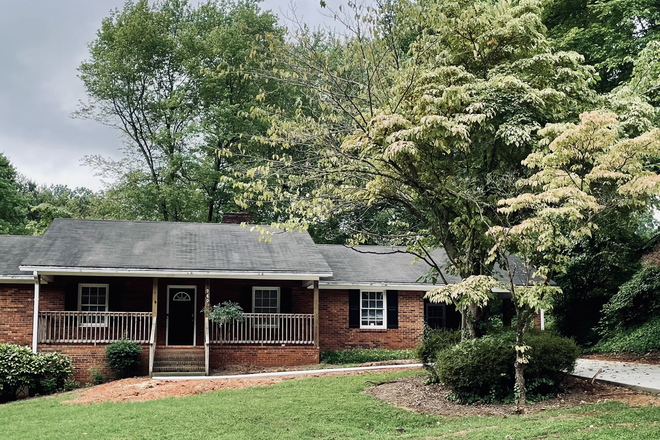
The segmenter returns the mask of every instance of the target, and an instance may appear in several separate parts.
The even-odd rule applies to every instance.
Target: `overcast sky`
[[[93,39],[102,19],[113,9],[122,7],[125,0],[3,0],[0,19],[0,150],[8,157],[19,173],[40,184],[64,184],[72,187],[83,186],[96,190],[102,188],[102,183],[92,169],[80,165],[82,156],[96,154],[116,158],[121,156],[121,142],[118,132],[92,121],[73,119],[69,117],[86,95],[77,74],[77,67],[87,56],[87,43]],[[296,0],[297,15],[313,26],[320,25],[328,20],[320,11],[318,0]],[[269,9],[279,14],[288,10],[289,0],[264,0],[261,9]],[[327,0],[327,5],[339,5],[343,0]]]

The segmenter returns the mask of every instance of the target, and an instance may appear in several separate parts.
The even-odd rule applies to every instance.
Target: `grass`
[[[137,403],[109,403],[83,406],[63,404],[64,396],[46,397],[0,405],[0,431],[6,439],[65,438],[113,439],[273,439],[387,439],[391,438],[412,439],[433,437],[482,439],[529,438],[547,436],[565,439],[653,439],[657,438],[660,408],[631,408],[617,402],[595,405],[585,405],[569,410],[551,411],[536,415],[503,417],[447,418],[416,414],[375,400],[361,392],[367,380],[376,381],[390,380],[405,374],[394,373],[343,377],[298,379],[280,383],[272,386],[220,391],[201,395]],[[397,434],[395,427],[404,427],[405,433]]]
[[[348,350],[333,350],[321,352],[320,359],[322,363],[335,365],[354,364],[358,364],[370,362],[387,361],[409,359],[414,359],[414,352],[410,350],[367,349],[350,349]]]

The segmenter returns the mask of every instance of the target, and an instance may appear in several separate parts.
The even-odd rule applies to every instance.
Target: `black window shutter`
[[[117,288],[113,289],[113,285],[109,285],[107,293],[108,297],[108,303],[109,311],[122,311],[121,300],[121,290]]]
[[[65,285],[64,311],[78,311],[78,284],[73,283],[69,283]]]
[[[360,290],[348,290],[349,308],[349,328],[360,328]]]
[[[282,287],[280,290],[280,313],[292,313],[292,288],[288,287]]]
[[[241,295],[240,305],[245,313],[253,313],[252,306],[252,286],[242,286],[240,291]]]
[[[394,290],[389,290],[386,292],[387,296],[387,329],[398,329],[398,291]]]

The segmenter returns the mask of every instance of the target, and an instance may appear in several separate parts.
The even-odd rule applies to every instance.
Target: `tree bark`
[[[526,318],[520,308],[517,308],[516,312],[517,312],[518,319],[516,327],[516,359],[514,364],[515,376],[515,383],[517,398],[517,405],[516,412],[522,415],[525,411],[526,395],[526,391],[524,374],[524,370],[527,364],[527,360],[525,357],[524,352],[519,351],[518,347],[524,347],[524,336],[526,328]]]

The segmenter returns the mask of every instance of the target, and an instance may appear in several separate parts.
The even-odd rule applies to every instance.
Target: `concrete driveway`
[[[620,385],[649,392],[660,393],[660,365],[655,365],[629,362],[607,361],[588,359],[578,359],[573,375],[591,380],[595,375],[597,380]]]

